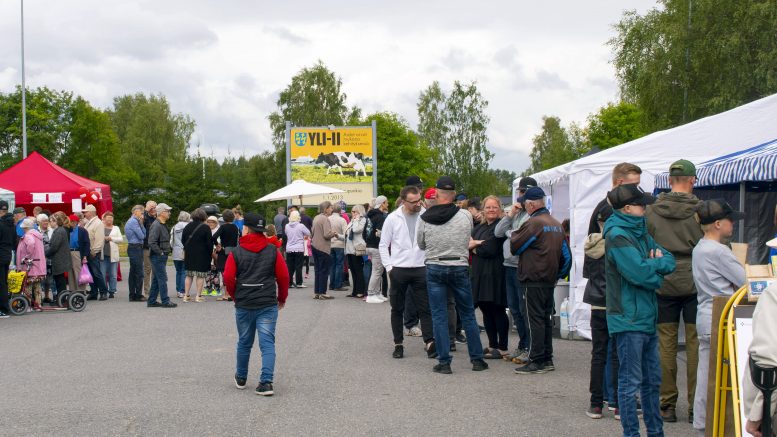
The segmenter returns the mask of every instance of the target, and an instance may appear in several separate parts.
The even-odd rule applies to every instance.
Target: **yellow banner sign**
[[[292,159],[305,158],[315,160],[322,154],[327,154],[337,152],[348,152],[361,155],[362,159],[366,158],[371,159],[373,150],[373,131],[371,127],[353,127],[351,128],[336,128],[332,129],[322,128],[292,128],[290,134],[290,153]]]

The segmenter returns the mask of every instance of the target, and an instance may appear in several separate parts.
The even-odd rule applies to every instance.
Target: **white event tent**
[[[592,210],[611,187],[611,170],[617,163],[630,162],[639,165],[643,170],[641,187],[646,191],[653,191],[656,174],[667,171],[670,164],[677,159],[687,159],[697,164],[723,155],[744,150],[777,138],[777,98],[776,94],[713,116],[708,117],[671,129],[657,132],[621,145],[536,174],[532,175],[551,198],[553,216],[559,220],[570,218],[570,239],[574,258],[570,278],[570,328],[582,337],[590,338],[589,306],[582,302],[586,281],[582,276],[584,245]],[[518,185],[518,178],[514,182],[514,190]]]

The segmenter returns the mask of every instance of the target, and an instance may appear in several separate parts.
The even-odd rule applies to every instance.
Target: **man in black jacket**
[[[175,308],[177,304],[170,302],[168,294],[167,283],[167,260],[172,251],[170,240],[170,234],[165,224],[169,219],[170,215],[171,207],[164,203],[160,203],[156,208],[157,218],[152,224],[147,236],[150,255],[150,260],[153,271],[152,282],[147,303],[147,307],[154,307]],[[157,302],[158,295],[162,303]]]
[[[596,207],[590,219],[583,271],[583,276],[588,279],[584,294],[583,301],[591,306],[590,320],[592,339],[592,352],[589,390],[591,394],[589,410],[585,413],[591,418],[598,419],[602,417],[604,395],[603,390],[603,385],[607,360],[608,348],[610,349],[611,365],[611,380],[613,396],[608,399],[608,404],[618,419],[619,415],[617,394],[618,390],[618,370],[619,364],[616,346],[614,341],[610,341],[606,316],[606,291],[604,241],[601,235],[604,223],[613,213],[612,208],[605,197]],[[612,176],[613,188],[625,184],[640,184],[641,169],[637,166],[629,163],[621,163],[614,167]]]
[[[16,237],[16,233],[13,219],[13,215],[8,212],[8,203],[4,200],[0,200],[0,318],[7,318],[10,311],[9,302],[8,285],[7,280],[9,267],[12,257],[12,252],[15,247]]]
[[[149,292],[152,280],[152,269],[148,241],[148,237],[151,226],[157,218],[157,203],[152,200],[147,201],[143,215],[143,225],[146,231],[146,237],[143,243],[144,255],[144,264],[143,269],[144,273],[143,286],[143,297],[147,299],[149,296]]]

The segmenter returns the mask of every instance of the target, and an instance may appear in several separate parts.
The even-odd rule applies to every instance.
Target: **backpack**
[[[373,232],[373,224],[371,219],[370,219],[366,216],[364,216],[366,222],[365,226],[363,230],[362,236],[366,243],[369,237],[370,238],[374,237]]]

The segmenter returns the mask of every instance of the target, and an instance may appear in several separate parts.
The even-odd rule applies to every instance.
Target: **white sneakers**
[[[382,295],[369,295],[366,299],[366,303],[383,303],[388,299],[384,299]]]

